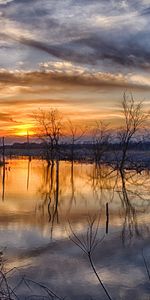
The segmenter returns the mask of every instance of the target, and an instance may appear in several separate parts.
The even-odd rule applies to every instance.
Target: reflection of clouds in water
[[[66,296],[70,296],[71,299],[80,299],[81,295],[83,300],[86,295],[91,295],[97,299],[103,296],[103,292],[99,287],[86,258],[78,248],[72,243],[70,241],[64,240],[54,244],[50,244],[36,251],[24,251],[19,259],[18,265],[24,264],[25,259],[29,257],[31,266],[27,269],[22,271],[25,273],[30,274],[30,277],[43,282],[52,287],[56,290],[57,285],[57,293]],[[102,279],[110,290],[112,295],[116,297],[119,295],[124,295],[126,299],[133,300],[133,295],[135,295],[135,299],[144,299],[148,294],[148,283],[142,259],[141,252],[143,245],[142,241],[130,248],[122,248],[118,235],[113,235],[107,239],[102,246],[97,249],[94,260],[97,269]],[[146,254],[149,247],[148,241],[144,243],[144,249],[146,249]]]
[[[100,273],[98,274],[102,274],[102,278],[104,279],[106,284],[113,285],[113,286],[118,285],[118,282],[122,283],[122,286],[125,287],[135,287],[146,279],[143,273],[139,268],[139,266],[138,266],[133,269],[132,266],[127,265],[125,270],[122,272],[121,273],[121,268],[119,269],[116,267],[114,271],[114,266],[111,267],[106,269],[107,268],[99,268],[96,270]],[[87,274],[86,279],[87,281],[91,282],[96,285],[98,284],[97,280],[91,270],[91,273]],[[132,281],[131,279],[132,276]]]
[[[18,268],[19,273],[17,274],[17,271],[15,275],[16,275],[20,274],[19,275],[23,274],[23,272],[25,272],[27,268],[30,269],[30,267],[33,267],[33,262],[32,258],[27,258],[23,259],[23,258],[20,260],[14,258],[13,260],[9,259],[11,260],[6,261],[6,265],[8,270],[10,270],[14,268],[15,265],[15,268]]]
[[[47,237],[44,237],[38,229],[32,228],[32,232],[31,230],[23,229],[22,227],[20,231],[17,225],[16,228],[12,229],[1,228],[0,233],[0,237],[1,245],[10,249],[19,251],[19,249],[24,249],[37,248],[41,245],[46,245],[49,241],[48,235]]]
[[[11,224],[6,228],[1,226],[0,229],[0,235],[1,245],[10,249],[19,251],[24,249],[25,250],[35,249],[39,247],[43,247],[50,243],[51,242],[52,243],[51,239],[50,230],[50,225],[46,224],[43,229],[43,231],[40,231],[38,227],[37,228],[28,226],[28,228],[24,229],[24,224],[18,226],[18,224]],[[53,242],[57,241],[63,241],[69,238],[69,229],[68,222],[66,222],[66,223],[60,226],[56,223],[53,233]],[[81,223],[82,222],[75,222],[73,226],[75,232],[79,235],[81,234],[84,235],[86,231],[87,223],[85,220]],[[99,229],[99,234],[102,235],[102,234],[105,229],[103,227]]]

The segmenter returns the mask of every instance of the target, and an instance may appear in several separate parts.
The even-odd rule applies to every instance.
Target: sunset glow
[[[32,128],[30,124],[27,124],[23,125],[19,125],[12,129],[16,130],[15,133],[17,136],[25,136],[30,135],[30,136],[35,134],[35,132],[33,128]]]
[[[122,98],[124,91],[132,92],[136,100],[144,100],[146,112],[150,109],[150,98],[149,55],[150,51],[149,38],[149,1],[136,1],[136,6],[133,1],[109,1],[107,7],[104,1],[90,1],[86,0],[76,3],[70,0],[56,2],[44,0],[44,7],[41,0],[28,2],[28,12],[25,1],[18,2],[17,0],[8,1],[2,0],[0,4],[0,32],[1,36],[0,49],[0,134],[11,137],[26,135],[27,130],[34,135],[34,114],[39,108],[44,109],[56,108],[60,110],[66,120],[68,119],[86,125],[101,119],[111,124],[112,128],[121,125],[120,110]]]

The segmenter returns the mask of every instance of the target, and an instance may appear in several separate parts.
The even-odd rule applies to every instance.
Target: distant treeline
[[[36,157],[48,160],[45,150],[45,143],[15,143],[11,145],[5,145],[5,156],[13,157],[18,156]],[[73,160],[82,161],[95,161],[95,144],[88,142],[84,142],[82,143],[78,143],[73,145],[74,149],[74,155]],[[105,151],[101,157],[101,161],[109,163],[116,160],[116,152],[119,160],[121,154],[122,148],[121,144],[115,143],[106,143],[108,144],[103,143],[100,147],[105,148]],[[72,144],[66,143],[60,143],[57,147],[57,151],[54,155],[54,159],[56,158],[55,154],[59,155],[59,160],[72,160],[72,156],[71,154],[72,148]],[[137,158],[142,151],[150,151],[150,142],[131,142],[128,148],[129,152],[133,152],[137,155],[134,155],[134,159],[137,160]],[[1,145],[0,150],[0,156],[3,152],[3,148]],[[143,157],[143,163],[146,158]]]
[[[40,150],[45,149],[45,144],[43,143],[30,143],[23,142],[25,143],[16,143],[9,145],[6,144],[5,147],[5,151],[7,151],[13,149],[20,150],[24,149],[33,150],[35,149]],[[150,142],[144,142],[140,141],[138,142],[130,142],[129,147],[130,150],[147,151],[149,151],[150,149]],[[87,142],[77,143],[74,145],[74,149],[78,150],[86,148],[86,149],[91,150],[94,148],[94,143],[86,141]],[[107,143],[107,147],[106,151],[109,151],[113,150],[114,151],[121,150],[122,147],[120,143]],[[72,145],[71,143],[60,143],[59,145],[59,149],[62,150],[67,150],[71,149]],[[3,148],[4,147],[0,146],[0,152],[2,153]],[[103,145],[104,147],[104,142]]]

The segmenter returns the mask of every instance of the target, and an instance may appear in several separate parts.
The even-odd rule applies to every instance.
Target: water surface
[[[41,282],[50,287],[61,296],[71,299],[107,299],[91,269],[86,256],[68,237],[71,233],[68,224],[69,222],[73,231],[80,237],[86,235],[87,223],[88,219],[96,216],[100,217],[98,237],[105,236],[103,242],[96,248],[93,259],[100,276],[110,292],[113,299],[149,299],[149,283],[142,255],[142,250],[148,264],[150,261],[149,251],[150,247],[149,238],[150,220],[149,216],[150,208],[150,178],[148,170],[138,174],[134,171],[126,172],[123,177],[117,172],[106,166],[97,167],[93,164],[84,164],[63,162],[49,166],[43,160],[31,160],[19,158],[9,160],[5,168],[0,168],[1,181],[0,186],[1,195],[0,208],[0,243],[5,255],[7,267],[18,267],[20,271],[13,274],[12,285],[24,274],[37,282]],[[21,285],[18,292],[23,296],[31,293],[26,286]],[[106,202],[108,206],[109,220],[106,212]],[[33,290],[40,293],[34,285]]]

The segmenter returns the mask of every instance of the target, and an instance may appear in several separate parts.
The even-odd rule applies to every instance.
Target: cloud
[[[35,88],[36,90],[40,89],[44,91],[45,87],[52,87],[52,90],[56,84],[56,86],[62,86],[75,87],[80,86],[92,88],[93,87],[101,87],[109,89],[116,88],[123,89],[128,88],[145,89],[150,90],[150,85],[147,77],[142,76],[142,80],[140,83],[139,77],[136,82],[136,75],[130,74],[125,76],[120,73],[116,73],[116,74],[93,71],[79,67],[74,66],[73,64],[57,62],[53,64],[49,63],[39,64],[44,68],[43,71],[27,72],[11,72],[13,71],[8,72],[3,70],[0,73],[0,88],[8,86],[12,86],[21,88],[24,87],[23,92],[33,93]]]
[[[149,16],[150,12],[150,7],[146,7],[148,8],[143,9],[141,13],[141,16]]]
[[[7,100],[7,102],[1,99],[0,100],[0,105],[3,106],[5,106],[4,105],[9,107],[13,106],[15,107],[16,105],[17,109],[15,110],[18,110],[21,106],[21,108],[25,106],[29,108],[30,106],[32,109],[32,106],[41,106],[45,104],[50,106],[64,104],[62,105],[68,104],[68,102],[67,100],[59,99],[54,99],[48,98],[50,99],[29,99],[31,100],[25,99],[24,101],[22,100]],[[1,116],[4,121],[8,116],[10,121],[10,119],[9,114],[0,114],[0,118],[1,120]]]
[[[0,0],[0,5],[5,5],[15,0]]]
[[[88,109],[89,107],[91,119],[100,109],[107,117],[107,108],[115,106],[120,102],[123,90],[130,90],[134,93],[146,98],[147,103],[149,102],[150,80],[149,76],[150,66],[150,34],[149,21],[150,5],[149,0],[91,0],[56,0],[33,0],[17,0],[7,1],[1,0],[0,5],[0,60],[1,64],[0,75],[0,106],[3,113],[1,117],[9,122],[19,118],[20,122],[29,122],[31,111],[40,106],[48,107],[50,105],[60,107],[69,115],[72,110],[78,117],[80,110],[85,112],[84,119],[89,114]],[[108,114],[111,119],[110,110]]]
[[[150,48],[148,47],[150,43],[149,40],[149,31],[144,35],[140,32],[127,36],[125,41],[123,41],[121,33],[112,33],[111,38],[107,32],[100,35],[96,34],[92,34],[85,38],[74,40],[68,43],[51,45],[46,42],[42,42],[31,38],[19,36],[11,36],[11,39],[16,41],[24,45],[46,53],[58,59],[66,60],[72,62],[83,64],[89,64],[93,66],[105,59],[106,65],[116,64],[116,68],[120,65],[127,67],[142,68],[140,69],[149,70],[150,68]],[[147,49],[144,45],[147,40]]]
[[[12,117],[12,113],[0,113],[0,121],[2,122],[17,123]]]
[[[150,47],[149,36],[150,32],[148,24],[149,5],[149,1],[141,1],[135,0],[127,1],[107,1],[107,6],[105,1],[90,1],[86,0],[80,1],[50,1],[45,0],[45,6],[43,6],[43,1],[39,0],[32,2],[28,0],[28,8],[25,1],[15,1],[9,4],[7,10],[3,8],[3,21],[6,29],[1,32],[1,36],[7,40],[16,42],[16,49],[20,49],[19,43],[25,47],[29,60],[33,63],[31,59],[35,50],[41,52],[41,56],[45,54],[49,55],[50,59],[60,59],[78,63],[80,64],[97,65],[101,68],[105,59],[105,66],[110,70],[115,68],[117,69],[121,66],[125,68],[139,68],[147,71],[150,67],[149,61],[150,57]],[[123,68],[122,72],[126,72]]]

